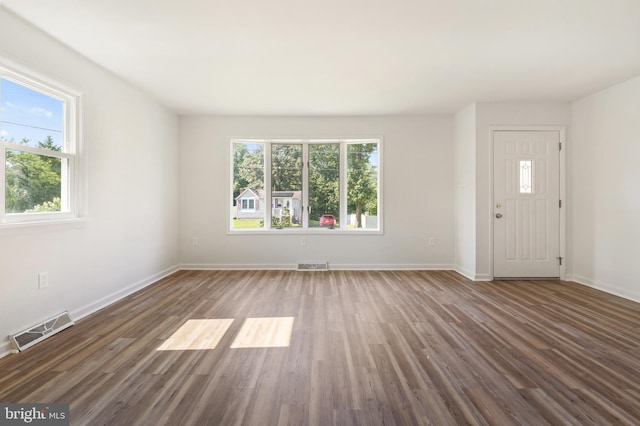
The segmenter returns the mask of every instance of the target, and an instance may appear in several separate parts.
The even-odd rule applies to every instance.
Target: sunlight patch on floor
[[[234,320],[232,319],[191,319],[184,324],[165,341],[157,350],[161,351],[176,350],[203,350],[214,349],[218,344]]]
[[[231,346],[231,348],[262,348],[285,347],[289,347],[293,327],[294,317],[269,317],[265,318],[247,318],[241,328]]]

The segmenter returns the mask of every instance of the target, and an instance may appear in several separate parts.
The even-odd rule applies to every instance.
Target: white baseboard
[[[139,281],[123,289],[111,294],[80,308],[69,310],[72,319],[75,321],[85,317],[125,297],[158,281],[180,270],[177,266],[173,266],[153,275]],[[8,338],[6,341],[0,343],[0,358],[18,352],[12,345]]]
[[[178,266],[178,270],[293,270],[297,269],[297,264],[182,264]]]
[[[336,264],[329,264],[329,270],[361,270],[384,271],[402,270],[406,271],[415,270],[453,270],[452,265],[444,264]]]
[[[453,270],[452,265],[444,264],[337,264],[329,263],[329,270]],[[179,266],[179,270],[297,270],[297,264],[203,264],[183,264]]]
[[[151,276],[141,280],[127,287],[93,302],[93,303],[77,309],[70,311],[71,316],[74,321],[85,317],[127,296],[152,284],[178,271],[179,269],[176,265]]]
[[[18,352],[15,348],[14,350],[12,343],[7,338],[7,341],[0,343],[0,358],[2,358],[8,355],[17,353]]]
[[[630,300],[636,302],[640,303],[640,294],[634,294],[629,292],[621,291],[613,285],[599,281],[595,281],[589,278],[584,277],[577,275],[568,275],[565,277],[566,281],[570,281],[593,288],[610,294]]]
[[[458,266],[454,266],[453,270],[466,278],[473,281],[492,281],[493,279],[490,275],[486,274],[476,274],[473,272],[462,268]]]
[[[492,281],[493,279],[493,277],[488,274],[477,274],[475,275],[474,276],[474,281]]]
[[[461,275],[470,280],[474,280],[475,274],[472,273],[472,272],[462,268],[458,266],[456,266],[452,269],[456,272]]]

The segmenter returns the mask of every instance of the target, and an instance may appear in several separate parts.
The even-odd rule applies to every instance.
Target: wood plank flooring
[[[181,271],[83,320],[67,330],[19,354],[0,359],[0,402],[70,402],[72,425],[452,425],[580,425],[640,425],[640,304],[575,284],[558,281],[517,281],[473,282],[449,271],[340,271],[318,272],[276,271]],[[244,336],[243,326],[248,318],[293,318],[283,330],[274,320],[250,322],[248,334],[278,336],[259,339],[267,347],[252,347],[253,337]],[[284,335],[287,346],[268,346]],[[239,334],[248,343],[232,348]],[[233,320],[196,322],[183,327],[190,320]]]

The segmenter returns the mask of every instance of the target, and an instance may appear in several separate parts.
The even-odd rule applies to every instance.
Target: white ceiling
[[[318,3],[302,0],[2,0],[2,5],[87,57],[140,88],[179,114],[306,115],[354,115],[451,113],[474,101],[570,101],[640,74],[640,0],[325,0]]]

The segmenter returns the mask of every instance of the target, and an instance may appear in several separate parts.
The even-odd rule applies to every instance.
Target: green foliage
[[[282,217],[280,218],[273,216],[272,217],[272,226],[277,228],[282,227],[291,227],[292,225],[291,219],[290,212],[289,208],[285,207],[283,207],[282,213]]]
[[[278,217],[273,216],[272,219],[272,227],[277,227],[275,228],[284,227],[290,227],[291,225],[291,220],[290,216],[285,216],[283,215],[281,219],[276,218]]]
[[[298,144],[273,144],[271,156],[272,166],[272,191],[298,191],[302,189],[302,145]]]
[[[347,163],[348,170],[347,185],[348,191],[347,198],[348,204],[347,208],[349,213],[355,213],[356,217],[356,222],[355,227],[362,228],[362,214],[366,212],[373,215],[377,214],[377,170],[371,163],[371,158],[374,153],[377,153],[377,144],[349,144],[347,147]]]
[[[41,204],[34,206],[34,208],[26,211],[27,213],[38,212],[57,212],[61,211],[61,197],[54,197],[53,201],[47,201]]]
[[[312,144],[309,148],[310,165],[309,178],[309,203],[311,208],[310,219],[317,222],[317,218],[324,214],[333,214],[337,219],[339,215],[339,144]]]
[[[243,189],[247,188],[260,189],[264,189],[264,145],[250,145],[242,143],[233,144],[234,172],[233,191],[234,189],[233,200],[237,197]]]
[[[61,181],[61,162],[59,158],[16,150],[6,150],[5,212],[9,213],[18,213],[36,211],[35,209],[54,208],[58,206],[57,210],[37,210],[38,211],[60,211]],[[52,151],[60,151],[60,147],[55,146],[50,136],[38,143],[38,147]],[[18,144],[26,146],[30,143],[29,139],[24,139]]]

